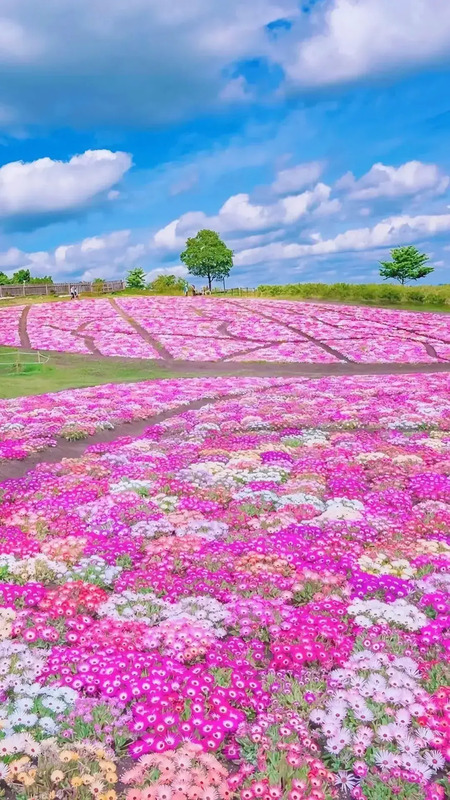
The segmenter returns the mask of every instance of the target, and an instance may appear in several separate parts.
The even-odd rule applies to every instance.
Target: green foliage
[[[190,274],[207,279],[210,290],[213,280],[221,280],[229,276],[233,263],[233,253],[225,244],[216,232],[205,229],[198,232],[196,236],[187,240],[186,244],[186,248],[180,256],[181,261],[186,265]]]
[[[385,305],[396,304],[394,305],[408,304],[418,306],[450,306],[450,284],[439,286],[423,286],[419,288],[390,284],[344,284],[304,283],[302,284],[274,285],[262,285],[258,287],[258,293],[263,296],[272,297],[291,297],[292,299],[317,300],[323,299],[332,301],[336,301]]]
[[[126,280],[126,284],[128,288],[139,289],[145,289],[145,273],[143,269],[139,267],[135,267],[128,272]]]
[[[97,293],[100,294],[104,292],[105,288],[105,280],[100,278],[95,278],[93,282],[92,283],[92,291],[97,294]]]
[[[44,276],[42,277],[31,277],[29,283],[32,284],[53,284],[53,280],[51,276]]]
[[[380,274],[383,279],[395,280],[399,282],[403,285],[409,280],[416,281],[426,276],[434,271],[433,267],[426,267],[425,265],[429,258],[426,254],[419,252],[415,246],[406,246],[391,250],[392,262],[380,262]]]
[[[53,280],[51,276],[36,277],[32,277],[29,269],[21,269],[14,273],[12,278],[9,278],[4,272],[0,272],[0,285],[17,284],[21,283],[36,284],[53,284]]]
[[[156,293],[162,294],[167,293],[183,292],[186,285],[185,279],[171,274],[161,274],[154,280],[147,285],[147,288]]]
[[[31,279],[30,269],[20,269],[13,274],[12,283],[30,283]]]

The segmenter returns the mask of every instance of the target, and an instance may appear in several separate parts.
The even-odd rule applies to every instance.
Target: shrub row
[[[269,297],[288,296],[309,299],[324,299],[340,301],[386,304],[418,304],[438,306],[450,305],[450,284],[439,286],[425,286],[415,287],[387,284],[359,284],[337,283],[333,284],[317,283],[302,283],[298,284],[276,285],[262,285],[258,287],[258,291],[261,295]]]

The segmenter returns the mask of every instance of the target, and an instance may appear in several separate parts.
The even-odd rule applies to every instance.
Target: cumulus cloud
[[[188,275],[188,271],[186,267],[182,265],[176,265],[172,267],[162,268],[156,268],[149,271],[146,276],[147,281],[150,282],[162,275],[173,275],[177,277],[185,277]]]
[[[275,180],[271,187],[276,194],[291,194],[299,191],[315,183],[319,179],[322,174],[324,166],[322,162],[315,161],[307,163],[299,164],[289,168],[284,169],[278,172]]]
[[[388,218],[372,227],[351,229],[339,234],[333,238],[324,240],[320,239],[313,244],[306,244],[278,242],[259,247],[243,250],[236,255],[235,263],[240,266],[246,266],[270,261],[287,260],[309,256],[328,255],[344,252],[369,250],[381,247],[386,247],[435,235],[444,232],[450,231],[450,214],[445,215],[422,215],[414,216],[404,215]]]
[[[321,26],[316,22],[313,35],[293,42],[284,59],[285,70],[289,78],[297,84],[307,86],[330,85],[353,80],[376,73],[389,72],[392,68],[418,65],[448,56],[450,44],[450,5],[444,0],[354,0],[333,0],[323,14]]]
[[[80,155],[76,155],[66,162],[44,158],[28,163],[19,161],[6,164],[0,168],[0,217],[6,218],[47,215],[58,213],[66,213],[86,206],[117,183],[131,167],[131,158],[127,153],[104,150],[90,150]]]
[[[435,194],[441,194],[448,188],[450,181],[448,176],[443,174],[436,164],[426,164],[419,161],[410,161],[398,167],[388,166],[381,163],[374,164],[369,171],[357,181],[352,173],[348,173],[336,183],[335,188],[348,192],[351,197],[360,200],[371,200],[379,198],[393,198],[427,192]]]
[[[88,237],[77,243],[59,246],[55,249],[50,251],[24,252],[13,248],[6,252],[0,254],[0,262],[11,269],[5,271],[11,273],[18,268],[29,268],[34,277],[49,273],[57,280],[64,280],[71,275],[84,280],[92,280],[96,277],[110,278],[121,277],[132,267],[139,263],[149,252],[148,241],[135,241],[130,230],[121,230],[100,236]]]
[[[232,234],[265,231],[277,227],[297,223],[311,211],[319,213],[334,213],[341,205],[330,200],[331,187],[319,182],[313,189],[297,194],[281,198],[274,203],[262,204],[253,202],[248,193],[242,193],[231,196],[222,206],[217,215],[209,217],[202,212],[191,212],[171,222],[154,234],[153,243],[155,247],[168,252],[175,252],[184,246],[187,237],[193,235],[201,228],[211,228],[222,234]]]
[[[33,0],[1,0],[3,17],[0,21],[0,48],[8,57],[0,57],[0,102],[15,107],[20,123],[78,124],[93,126],[115,123],[147,126],[175,120],[231,100],[245,100],[248,91],[240,76],[233,76],[232,69],[240,60],[268,56],[269,48],[266,26],[280,17],[299,14],[296,0],[254,0],[250,3],[233,0],[221,3],[204,0],[129,0],[47,0],[39,5]],[[25,59],[28,67],[11,72],[10,62]]]

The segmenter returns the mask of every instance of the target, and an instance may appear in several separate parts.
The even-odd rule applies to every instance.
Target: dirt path
[[[284,321],[278,319],[258,309],[256,313],[263,318],[280,325],[282,325],[291,331],[300,335],[313,344],[341,361],[348,363],[352,363],[351,359],[347,357],[335,348],[333,348],[314,337],[306,333],[300,328]],[[232,301],[227,301],[235,306],[237,304]],[[235,356],[241,354],[237,353]]]
[[[122,309],[114,298],[109,298],[109,302],[116,312],[140,335],[143,340],[153,347],[165,361],[172,361],[173,357],[168,350],[141,325],[135,319]]]
[[[450,364],[384,364],[341,363],[325,364],[276,363],[258,362],[247,364],[228,364],[217,362],[173,362],[169,369],[173,373],[173,366],[180,365],[180,372],[193,371],[194,366],[197,377],[211,377],[227,375],[238,377],[278,377],[287,379],[284,389],[288,389],[290,378],[319,379],[325,377],[352,375],[384,375],[450,373]],[[35,454],[23,460],[0,462],[0,481],[21,477],[41,463],[55,463],[64,458],[76,458],[83,455],[87,447],[93,444],[112,441],[123,436],[139,437],[146,428],[189,410],[195,410],[206,405],[241,396],[240,394],[231,392],[219,397],[199,399],[142,420],[117,424],[113,430],[102,431],[85,439],[73,442],[60,439],[57,445]],[[270,391],[272,387],[254,390],[260,392]]]
[[[11,479],[20,478],[40,464],[58,462],[65,458],[79,458],[84,454],[87,448],[94,444],[113,441],[122,437],[139,437],[149,426],[157,424],[187,411],[199,409],[206,405],[239,396],[238,394],[230,393],[220,397],[204,398],[187,403],[143,419],[117,424],[114,429],[101,431],[82,440],[70,441],[60,438],[56,446],[50,447],[23,460],[0,462],[0,481]]]
[[[29,313],[31,309],[31,305],[25,307],[22,311],[19,321],[19,335],[21,347],[27,350],[31,350],[31,345],[27,329],[27,321]]]

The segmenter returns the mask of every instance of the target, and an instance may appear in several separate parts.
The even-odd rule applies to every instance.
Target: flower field
[[[40,465],[24,477],[4,482],[0,490],[0,789],[7,798],[43,800],[327,800],[351,797],[361,800],[444,800],[450,790],[445,768],[450,760],[450,603],[450,375],[444,374],[262,380],[186,381],[171,393],[176,404],[201,396],[215,399],[201,408],[186,410],[146,429],[145,435],[91,445],[82,458]],[[66,412],[76,416],[75,404],[85,396],[86,424],[95,426],[123,406],[125,415],[166,406],[170,398],[161,384],[147,402],[142,388],[105,387],[45,398],[49,414],[55,411],[55,436]],[[38,410],[39,398],[20,399],[12,413],[27,415]]]
[[[180,408],[189,403],[208,398],[212,399],[225,395],[245,392],[249,389],[266,388],[283,380],[275,378],[242,378],[237,385],[234,378],[197,378],[178,380],[145,381],[126,384],[111,384],[7,400],[0,400],[0,460],[22,459],[56,444],[58,438],[78,439],[106,430],[110,430],[119,424],[148,418],[154,415]]]
[[[450,361],[450,315],[403,311],[258,299],[235,299],[163,297],[121,297],[116,299],[94,299],[71,303],[64,302],[0,309],[0,344],[62,352],[133,358],[194,361],[247,361],[333,363],[344,361],[368,363],[398,362],[413,363],[432,363]]]

